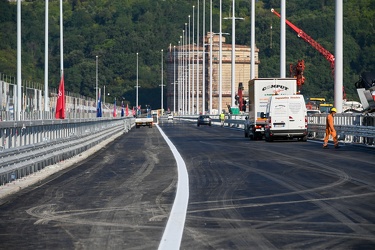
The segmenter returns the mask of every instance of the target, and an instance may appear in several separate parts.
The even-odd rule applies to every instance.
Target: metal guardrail
[[[363,144],[369,146],[375,146],[375,114],[342,113],[343,114],[336,114],[334,120],[339,140],[348,143],[352,143]],[[308,116],[308,135],[309,139],[316,139],[320,140],[324,139],[325,134],[326,120],[327,114],[316,114],[312,116]],[[233,127],[243,129],[246,115],[226,115],[225,123],[224,126]],[[210,115],[213,123],[221,124],[220,123],[219,115]],[[196,120],[199,115],[193,115],[189,116],[179,116],[182,118],[190,120]]]
[[[38,124],[33,124],[31,131],[35,132],[34,136],[42,140],[34,144],[29,144],[21,146],[4,149],[0,154],[1,163],[0,164],[0,186],[38,171],[45,167],[70,158],[90,148],[115,134],[129,131],[134,124],[134,118],[121,119],[102,120],[94,122],[90,120],[88,121],[75,121],[70,123],[65,120],[56,124],[51,121],[32,121]],[[62,128],[64,131],[60,131],[62,122],[69,126]],[[46,140],[44,137],[46,135],[52,136]],[[37,129],[38,126],[42,126],[44,129]],[[65,136],[68,132],[68,136],[64,137]],[[17,127],[18,125],[12,124]]]
[[[344,113],[342,114],[336,114],[334,119],[335,127],[338,135],[338,139],[346,143],[353,143],[362,144],[370,146],[375,146],[375,114],[360,114]],[[310,138],[319,139],[323,139],[325,135],[326,122],[326,118],[327,114],[321,114],[319,115],[314,115],[308,118],[308,129]]]

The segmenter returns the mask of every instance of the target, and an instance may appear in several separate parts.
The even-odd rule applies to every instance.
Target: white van
[[[266,119],[265,132],[265,137],[266,141],[272,141],[277,138],[284,139],[289,139],[298,138],[298,140],[307,141],[307,112],[305,102],[303,95],[276,95],[270,97],[267,105],[266,114],[263,115]]]

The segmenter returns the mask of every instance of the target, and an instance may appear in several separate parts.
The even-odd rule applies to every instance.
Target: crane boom
[[[297,33],[298,37],[300,37],[312,46],[322,54],[330,63],[331,70],[333,71],[335,67],[335,58],[333,54],[332,54],[317,42],[308,35],[301,29],[296,26],[292,23],[286,19],[286,24],[290,27]],[[278,12],[273,9],[271,9],[271,13],[272,12],[277,16],[280,18],[281,16]]]

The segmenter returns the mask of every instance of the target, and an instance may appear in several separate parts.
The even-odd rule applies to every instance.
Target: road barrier
[[[375,115],[371,114],[341,113],[343,114],[335,114],[334,120],[335,128],[337,132],[339,140],[345,143],[350,143],[363,144],[369,146],[375,146]],[[323,139],[325,135],[326,121],[327,114],[317,114],[319,115],[308,116],[308,124],[309,138],[318,139]]]
[[[30,121],[30,123],[22,123],[10,122],[7,124],[2,123],[0,129],[3,134],[6,147],[2,146],[0,169],[0,186],[38,171],[49,165],[57,163],[70,158],[83,152],[116,134],[121,133],[128,132],[134,124],[134,118],[121,118],[123,119],[69,120],[56,120]]]
[[[375,114],[341,113],[343,114],[335,114],[334,122],[340,142],[349,143],[362,144],[368,146],[375,146]],[[308,138],[311,139],[323,140],[325,135],[326,120],[327,114],[315,114],[308,117]],[[229,127],[243,129],[246,115],[226,115],[225,123],[224,126]],[[220,124],[219,115],[210,115],[213,124]],[[182,118],[196,121],[199,115],[191,115],[189,116],[179,116]]]

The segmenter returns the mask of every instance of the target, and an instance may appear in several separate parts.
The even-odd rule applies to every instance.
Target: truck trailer
[[[257,139],[262,139],[264,135],[264,129],[266,121],[266,118],[260,114],[265,114],[268,102],[270,97],[274,95],[292,95],[297,93],[297,80],[294,78],[259,78],[257,79],[253,79],[248,82],[249,102],[249,111],[244,124],[244,135],[252,140]]]

